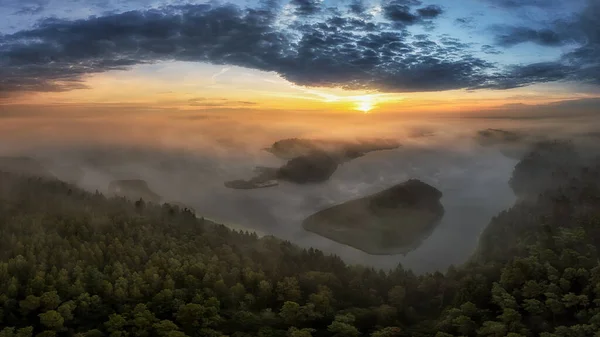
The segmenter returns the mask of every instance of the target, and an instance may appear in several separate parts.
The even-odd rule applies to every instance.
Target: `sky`
[[[518,106],[542,106],[568,100],[589,100],[594,106],[600,94],[600,1],[596,0],[301,0],[217,1],[205,2],[185,0],[0,0],[0,113],[11,115],[51,106],[63,112],[98,108],[178,111],[247,112],[293,113],[299,111],[342,113],[442,113],[473,112]]]

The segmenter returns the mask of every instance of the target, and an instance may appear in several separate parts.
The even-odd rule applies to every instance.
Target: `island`
[[[308,155],[317,152],[322,152],[326,153],[340,161],[346,161],[360,157],[370,152],[382,150],[388,150],[397,148],[401,145],[396,141],[391,139],[373,138],[350,140],[305,139],[301,138],[292,138],[280,140],[272,144],[270,148],[265,148],[265,150],[282,159],[288,160]]]
[[[157,194],[151,190],[146,181],[139,179],[130,179],[128,180],[117,180],[113,181],[109,184],[108,189],[110,195],[124,197],[131,200],[136,201],[142,199],[147,202],[160,203],[162,198]]]
[[[294,158],[290,160],[280,168],[258,167],[254,170],[259,173],[254,177],[248,180],[236,180],[225,182],[226,187],[237,189],[252,189],[272,187],[278,185],[280,180],[300,184],[318,183],[323,182],[329,179],[337,169],[339,165],[339,161],[326,152],[315,150],[314,152]]]
[[[302,226],[306,230],[373,255],[384,255],[405,254],[419,246],[423,240],[431,234],[443,216],[444,209],[441,203],[442,192],[435,188],[419,180],[412,179],[375,194],[343,203],[320,211],[310,216],[303,221]]]
[[[329,179],[337,169],[340,163],[338,159],[327,153],[322,151],[315,151],[315,152],[292,159],[280,168],[275,171],[276,177],[278,179],[288,181],[299,184],[318,183],[323,182]]]
[[[340,165],[351,160],[361,157],[370,152],[382,150],[389,150],[397,148],[401,145],[395,140],[375,138],[351,141],[335,140],[320,140],[292,138],[278,141],[265,150],[279,158],[287,160],[287,163],[278,168],[260,167],[255,169],[257,173],[253,178],[246,180],[234,180],[225,182],[225,187],[237,189],[253,189],[277,186],[281,180],[299,184],[321,183],[330,179]]]

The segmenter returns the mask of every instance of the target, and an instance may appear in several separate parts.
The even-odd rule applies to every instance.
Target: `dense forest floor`
[[[600,269],[598,251],[600,244],[600,160],[580,160],[573,147],[556,144],[537,148],[517,166],[510,184],[522,198],[518,204],[495,217],[482,235],[477,252],[469,262],[446,271],[417,275],[399,266],[390,272],[346,264],[339,258],[311,249],[302,249],[271,236],[259,238],[256,234],[228,229],[175,206],[150,204],[89,193],[59,181],[0,173],[0,328],[0,336],[170,336],[292,337],[495,336],[528,336],[559,337],[600,336]]]

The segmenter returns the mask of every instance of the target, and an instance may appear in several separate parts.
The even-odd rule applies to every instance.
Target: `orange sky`
[[[312,111],[350,113],[410,113],[433,112],[438,113],[475,112],[509,104],[521,103],[533,105],[571,99],[594,97],[589,94],[565,91],[565,84],[546,84],[508,90],[482,90],[474,91],[458,90],[439,92],[407,93],[380,93],[361,91],[350,91],[334,88],[309,88],[297,86],[283,79],[276,74],[235,67],[228,67],[193,63],[176,62],[139,66],[127,71],[115,71],[87,76],[85,83],[88,88],[56,93],[31,93],[5,99],[3,104],[20,105],[62,106],[66,110],[92,106],[117,107],[132,107],[148,109],[172,109],[181,111],[214,110],[221,109],[251,111]]]

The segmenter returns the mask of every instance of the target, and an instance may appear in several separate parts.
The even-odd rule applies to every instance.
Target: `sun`
[[[369,96],[357,96],[355,102],[355,110],[361,111],[364,113],[369,113],[375,106],[373,99],[373,97]]]
[[[373,109],[373,104],[370,102],[358,102],[356,108],[356,110],[361,111],[365,113],[367,113]]]

